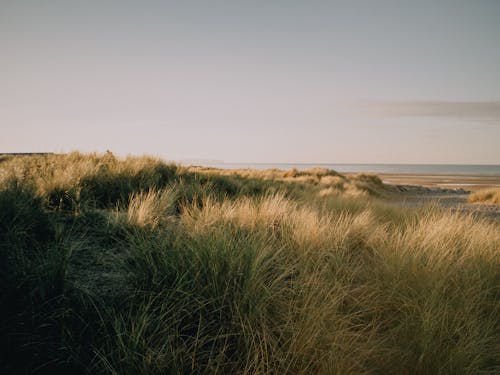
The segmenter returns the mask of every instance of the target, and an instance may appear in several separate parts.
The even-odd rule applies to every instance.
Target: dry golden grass
[[[352,176],[346,176],[332,170],[317,167],[304,170],[293,169],[286,171],[275,169],[262,170],[240,169],[223,170],[214,168],[204,167],[187,167],[186,171],[195,172],[215,176],[238,176],[248,178],[260,179],[270,181],[283,181],[289,183],[294,183],[310,185],[318,185],[322,186],[320,195],[326,195],[345,194],[352,197],[371,196],[383,196],[387,194],[388,189],[376,175],[360,174]]]
[[[489,188],[483,189],[473,192],[468,198],[469,203],[480,203],[489,204],[500,205],[500,188]]]
[[[142,227],[150,226],[150,227],[154,228],[169,221],[175,212],[175,204],[178,194],[175,189],[170,188],[159,191],[154,190],[144,191],[132,194],[128,205],[127,216],[129,223]]]
[[[116,158],[112,153],[108,153],[101,155],[95,153],[85,154],[78,152],[73,152],[69,154],[59,155],[25,156],[15,157],[3,162],[1,168],[0,178],[4,179],[8,177],[14,176],[26,182],[32,182],[40,189],[40,193],[45,193],[52,188],[67,188],[89,177],[102,176],[107,173],[112,173],[116,175],[125,175],[136,176],[149,170],[164,164],[161,159],[147,156],[139,157]]]
[[[290,373],[330,373],[333,369],[342,373],[373,373],[363,364],[375,362],[387,371],[397,373],[430,373],[446,368],[453,372],[468,368],[478,368],[483,365],[480,356],[487,352],[493,355],[491,346],[482,354],[481,340],[493,343],[495,318],[481,319],[483,311],[500,307],[491,294],[492,289],[484,289],[479,285],[490,284],[498,276],[500,233],[497,225],[477,218],[434,209],[415,218],[410,217],[395,227],[378,218],[377,212],[370,208],[357,213],[327,214],[301,206],[277,194],[257,199],[241,199],[231,202],[207,202],[201,207],[184,211],[181,220],[193,235],[216,233],[223,228],[238,228],[259,237],[263,236],[276,245],[265,249],[258,257],[280,257],[282,278],[294,275],[292,290],[274,294],[272,303],[282,307],[280,338],[287,338],[276,348],[272,342],[260,342],[267,352],[258,355],[284,358]],[[464,335],[456,337],[454,332],[463,330]],[[414,349],[420,354],[408,359]],[[476,331],[481,326],[486,331]],[[266,334],[258,339],[265,340]],[[272,283],[279,283],[280,277]]]

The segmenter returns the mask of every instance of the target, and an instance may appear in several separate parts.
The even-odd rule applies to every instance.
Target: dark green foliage
[[[0,370],[11,371],[17,373],[52,372],[59,368],[65,368],[64,359],[67,355],[61,345],[61,319],[66,313],[64,302],[65,272],[69,255],[68,250],[64,245],[55,241],[55,231],[48,215],[42,208],[41,200],[35,197],[32,191],[23,189],[17,182],[11,182],[9,186],[0,191],[0,307],[0,349],[2,356],[0,363]],[[49,369],[44,367],[50,363]]]
[[[158,234],[136,231],[130,233],[128,269],[137,293],[130,301],[130,306],[137,306],[139,310],[117,312],[119,324],[115,326],[107,344],[112,352],[117,349],[122,350],[122,355],[127,355],[126,362],[120,361],[120,355],[115,353],[106,357],[107,364],[115,369],[132,370],[141,373],[209,373],[216,367],[224,373],[234,373],[241,364],[241,353],[251,350],[247,335],[258,335],[260,326],[265,324],[273,308],[269,285],[262,284],[262,280],[273,281],[273,270],[276,260],[272,257],[258,257],[270,239],[242,229],[222,227],[214,232],[193,236],[179,228],[172,227],[171,231]],[[144,326],[139,336],[126,336],[127,346],[121,348],[124,331],[128,332],[138,323]],[[146,369],[140,369],[145,363],[130,355],[133,347],[140,357],[153,356],[151,366]],[[242,321],[254,327],[253,332],[246,333],[241,327]],[[191,358],[187,364],[184,360],[185,356]]]
[[[44,251],[38,247],[54,237],[54,231],[49,219],[49,215],[43,210],[41,199],[37,198],[31,190],[23,187],[16,181],[11,181],[8,187],[0,190],[0,281],[2,285],[20,286],[25,275],[30,273],[31,262],[27,262]]]

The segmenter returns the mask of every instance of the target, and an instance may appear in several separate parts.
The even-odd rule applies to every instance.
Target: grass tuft
[[[485,189],[482,189],[472,193],[469,195],[468,200],[471,203],[480,203],[489,204],[500,205],[500,188],[489,188]]]

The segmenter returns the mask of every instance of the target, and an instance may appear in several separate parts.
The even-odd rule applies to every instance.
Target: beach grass
[[[109,153],[103,155],[75,153],[64,155],[4,157],[0,165],[0,373],[80,374],[492,374],[500,371],[500,229],[497,222],[477,215],[454,212],[435,206],[400,208],[386,204],[393,191],[372,175],[347,176],[325,169],[279,171],[231,170],[177,166],[152,157],[118,158]]]
[[[500,205],[500,188],[487,188],[476,191],[469,196],[468,201],[471,203],[482,203],[487,204]]]

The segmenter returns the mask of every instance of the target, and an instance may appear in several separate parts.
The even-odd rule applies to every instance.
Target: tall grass
[[[500,279],[500,232],[498,222],[430,207],[417,210],[392,208],[372,196],[390,197],[390,190],[373,176],[346,177],[329,170],[293,171],[217,171],[210,169],[176,167],[151,158],[119,160],[111,155],[77,154],[11,158],[0,163],[0,283],[1,321],[0,325],[1,373],[180,374],[184,373],[285,374],[463,374],[494,373],[499,371]]]
[[[467,200],[472,203],[482,203],[489,204],[500,205],[500,188],[487,188],[485,189],[481,189],[472,193]]]

